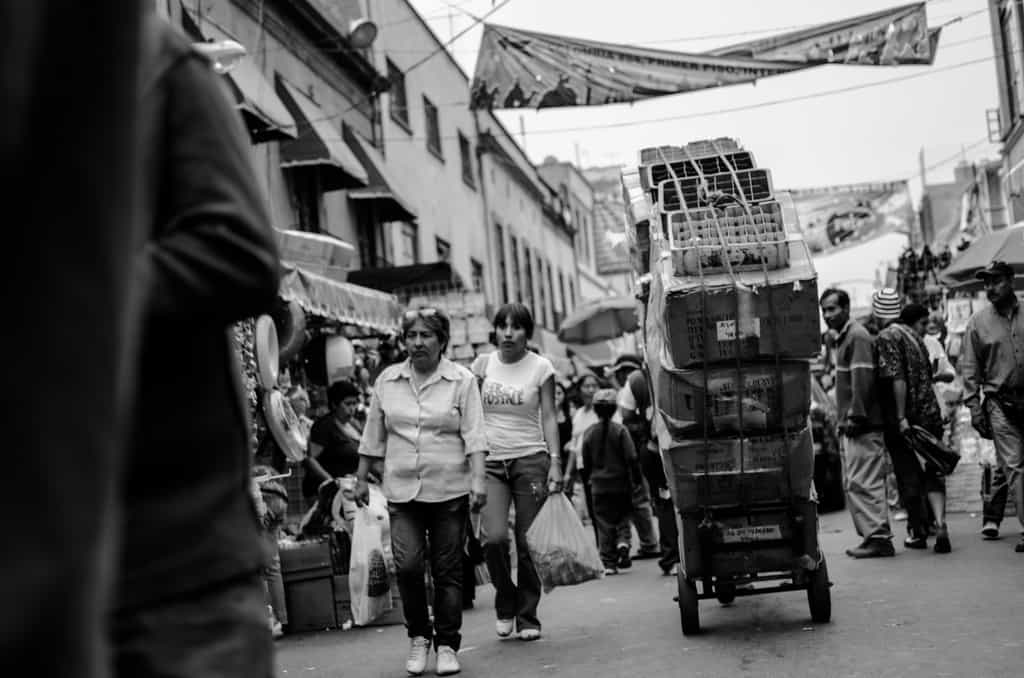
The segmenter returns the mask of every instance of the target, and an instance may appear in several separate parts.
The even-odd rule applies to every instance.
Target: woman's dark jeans
[[[548,453],[541,452],[530,456],[506,461],[488,461],[486,465],[487,473],[487,503],[484,510],[485,556],[491,579],[496,591],[495,606],[498,619],[515,619],[518,630],[542,628],[537,613],[542,590],[539,577],[531,559],[526,534],[547,497],[547,478],[551,462]],[[515,508],[515,533],[517,557],[516,582],[512,581],[512,572],[508,523],[509,509],[513,503]]]
[[[397,573],[398,585],[409,637],[424,637],[433,640],[435,646],[447,646],[459,651],[463,608],[463,565],[468,513],[468,497],[462,496],[451,500],[436,503],[415,501],[389,504],[391,538]],[[433,625],[429,617],[426,587],[426,560],[428,547],[433,588]]]

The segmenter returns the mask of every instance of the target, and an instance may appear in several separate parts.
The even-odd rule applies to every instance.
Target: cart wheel
[[[698,633],[700,629],[698,598],[696,583],[686,578],[684,574],[680,571],[677,576],[678,582],[678,601],[682,632],[685,636]]]
[[[719,602],[723,605],[728,605],[735,601],[736,595],[736,586],[732,583],[720,583],[715,586],[716,595]]]
[[[808,573],[807,596],[812,620],[817,623],[828,623],[831,618],[831,608],[830,585],[827,566],[823,556],[817,569]]]

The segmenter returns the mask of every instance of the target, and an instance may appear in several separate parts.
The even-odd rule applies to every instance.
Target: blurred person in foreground
[[[118,520],[115,497],[126,423],[129,419],[138,316],[131,279],[137,223],[137,116],[142,4],[108,1],[33,0],[0,3],[0,185],[7,227],[4,244],[6,283],[0,292],[7,318],[0,336],[0,351],[9,358],[2,397],[7,485],[0,527],[5,547],[0,563],[0,674],[47,678],[92,678],[109,675],[106,616],[112,590]],[[55,418],[55,405],[60,402],[72,403]]]
[[[116,674],[128,678],[265,677],[273,674],[272,645],[261,572],[267,559],[250,485],[249,428],[238,358],[230,327],[238,321],[271,311],[278,289],[279,267],[275,242],[249,158],[249,143],[224,81],[178,31],[151,12],[143,25],[153,53],[143,68],[142,129],[145,240],[138,255],[137,284],[145,296],[138,396],[123,491],[124,515],[118,594],[112,621]]]
[[[458,657],[461,641],[464,552],[469,511],[478,511],[486,504],[485,459],[488,449],[480,394],[475,376],[467,369],[443,357],[450,337],[450,320],[440,309],[424,309],[405,313],[401,324],[409,359],[385,368],[376,381],[360,446],[355,497],[357,504],[367,505],[370,497],[367,482],[372,469],[383,478],[383,492],[389,503],[392,549],[410,646],[405,669],[410,675],[424,674],[432,644],[437,653],[436,674],[451,675],[461,671]],[[432,602],[427,600],[425,558],[429,558],[434,594]]]
[[[1019,520],[1024,527],[1024,314],[1013,287],[1015,272],[1009,264],[997,260],[976,275],[983,282],[990,306],[973,313],[966,328],[960,362],[965,394],[965,404],[971,410],[972,424],[981,436],[993,441],[998,464],[1013,495]],[[986,520],[982,532],[988,538],[998,537],[999,527],[994,517],[1005,512],[1005,494],[986,508],[993,520]],[[1024,535],[1015,546],[1015,552],[1024,553]]]
[[[886,425],[885,439],[895,470],[901,496],[908,514],[908,536],[903,544],[909,549],[926,549],[933,517],[937,527],[934,546],[935,553],[949,553],[951,549],[945,518],[946,499],[944,478],[929,464],[922,466],[908,439],[912,432],[912,426],[919,426],[941,440],[943,434],[942,414],[935,393],[932,362],[923,340],[928,319],[928,310],[920,304],[908,304],[901,311],[898,317],[881,331],[876,341],[879,394]]]
[[[855,558],[890,557],[895,554],[886,501],[886,472],[887,462],[883,436],[883,420],[876,392],[875,367],[875,340],[865,327],[850,316],[850,298],[844,290],[831,288],[824,291],[820,300],[823,318],[830,329],[836,332],[835,348],[837,416],[842,436],[842,452],[848,505],[855,528],[863,541],[856,547],[847,550],[848,555]]]

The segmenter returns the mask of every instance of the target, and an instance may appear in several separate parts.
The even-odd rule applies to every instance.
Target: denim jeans
[[[542,589],[540,581],[531,559],[526,534],[546,498],[550,459],[547,453],[542,452],[530,456],[506,461],[488,461],[486,465],[487,473],[487,503],[484,509],[485,556],[492,582],[496,590],[495,607],[498,619],[515,619],[519,630],[542,628],[537,614]],[[509,509],[514,502],[515,512],[515,531],[517,559],[517,580],[513,583],[508,525]]]
[[[269,678],[274,675],[273,644],[267,618],[264,583],[260,574],[254,574],[232,582],[225,582],[205,591],[132,610],[115,613],[112,623],[114,675],[126,678],[214,678],[234,677]]]
[[[1007,410],[992,398],[987,398],[983,404],[992,432],[997,461],[1003,472],[1008,492],[1012,490],[1019,522],[1024,526],[1024,422],[1014,421]]]
[[[433,640],[435,646],[448,646],[458,651],[461,641],[464,545],[469,506],[467,496],[462,496],[443,502],[421,502],[415,501],[389,504],[392,549],[396,565],[398,585],[409,638],[422,637]],[[428,547],[433,588],[433,625],[429,617],[426,585],[426,561]]]
[[[1007,500],[1009,493],[1009,487],[1006,474],[1001,466],[997,463],[990,468],[991,475],[987,493],[983,493],[983,522],[992,522],[999,526],[1005,516]]]
[[[629,515],[632,510],[632,497],[624,492],[615,494],[599,493],[593,495],[594,514],[593,518],[598,532],[598,544],[602,563],[608,569],[616,566],[618,559],[617,549],[620,544],[624,544],[628,547],[630,541],[621,539],[622,533],[622,526],[625,525],[627,536],[629,532]]]

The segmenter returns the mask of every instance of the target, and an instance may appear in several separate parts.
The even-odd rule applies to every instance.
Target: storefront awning
[[[386,292],[404,292],[425,293],[431,290],[442,292],[464,288],[461,278],[448,262],[435,262],[435,263],[388,267],[368,268],[352,271],[347,275],[350,282]]]
[[[225,77],[230,85],[236,99],[237,107],[242,114],[253,143],[293,139],[297,137],[297,129],[295,120],[278,96],[270,82],[263,74],[250,55],[236,63]],[[185,15],[186,21],[192,23],[188,27],[192,33],[206,40],[222,41],[236,39],[208,22],[203,22],[201,28],[194,12],[186,7]]]
[[[276,80],[276,91],[297,122],[298,139],[281,142],[280,148],[281,167],[285,168],[312,167],[322,169],[322,188],[326,191],[364,187],[369,184],[369,178],[365,169],[342,138],[340,125],[336,115],[322,109],[304,93],[278,76]]]
[[[416,219],[416,215],[407,201],[403,200],[397,189],[398,185],[389,172],[384,159],[378,150],[357,132],[345,125],[343,129],[344,140],[363,164],[369,178],[369,185],[365,188],[359,188],[349,191],[348,198],[352,200],[373,201],[380,221],[411,221]]]
[[[285,270],[280,287],[279,296],[286,301],[293,301],[309,313],[376,333],[386,333],[397,332],[399,325],[400,309],[396,298],[392,295],[353,284],[340,282],[306,271],[284,261]]]

